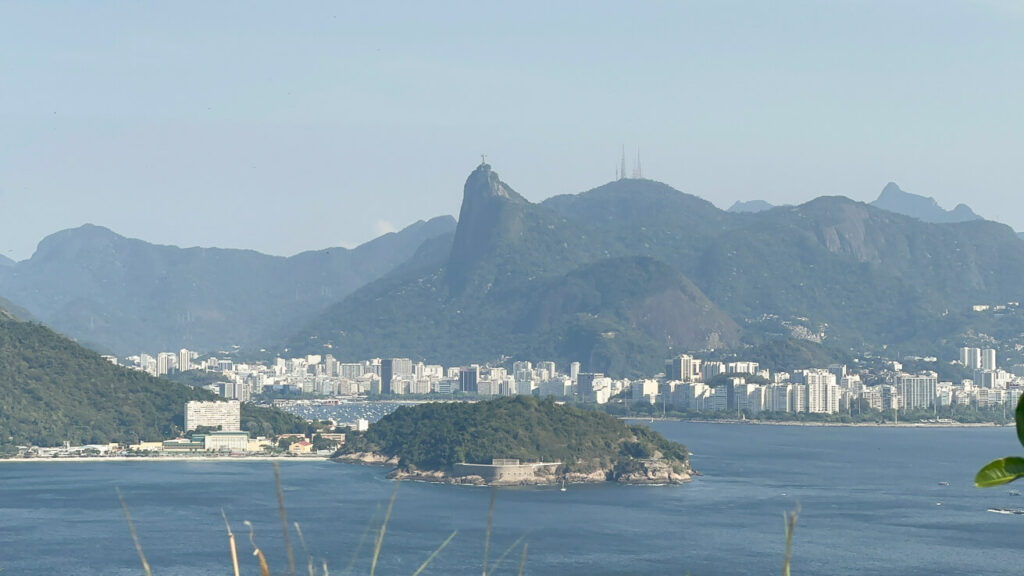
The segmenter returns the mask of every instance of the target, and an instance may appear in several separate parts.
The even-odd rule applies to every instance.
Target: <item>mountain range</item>
[[[768,210],[774,207],[772,204],[762,200],[752,200],[750,201],[737,201],[726,211],[734,213],[754,213]]]
[[[248,250],[163,246],[123,237],[103,227],[88,225],[58,232],[42,240],[31,258],[0,269],[0,294],[44,323],[96,349],[121,355],[184,348],[207,351],[270,345],[306,323],[322,309],[361,286],[385,274],[414,256],[425,240],[452,234],[456,221],[446,216],[416,223],[396,233],[387,234],[352,249],[336,248],[306,252],[287,258],[271,256]]]
[[[952,350],[974,326],[971,305],[1020,301],[1024,277],[1024,243],[1005,225],[980,219],[938,224],[891,211],[920,203],[891,184],[881,196],[892,210],[839,197],[821,197],[798,206],[781,206],[759,211],[721,210],[705,200],[648,179],[620,179],[582,193],[555,196],[537,204],[529,201],[483,163],[467,177],[459,219],[438,217],[349,250],[331,249],[281,259],[249,251],[153,246],[91,225],[45,238],[31,259],[0,268],[0,294],[50,325],[98,349],[122,353],[187,347],[209,352],[236,344],[292,354],[331,352],[336,358],[407,357],[452,365],[513,359],[581,361],[584,370],[620,375],[653,374],[671,353],[698,352],[708,358],[735,353],[772,367],[793,368],[793,362],[822,363],[855,351],[897,346]],[[984,327],[1013,335],[1017,325]]]
[[[896,183],[889,182],[883,189],[879,196],[871,205],[888,211],[906,215],[925,222],[936,223],[949,223],[962,222],[981,219],[973,210],[963,203],[959,204],[952,210],[946,210],[941,207],[934,198],[917,195],[903,191]]]
[[[701,199],[647,179],[622,179],[581,194],[556,196],[537,204],[528,202],[484,163],[467,178],[462,208],[448,258],[434,266],[390,274],[367,285],[331,307],[289,342],[292,350],[313,352],[328,348],[343,356],[398,355],[456,363],[507,358],[581,360],[584,369],[619,374],[652,374],[672,351],[745,350],[748,355],[768,354],[757,347],[780,348],[799,342],[799,347],[874,348],[935,338],[955,338],[957,312],[975,303],[1019,300],[1024,279],[1024,245],[1006,225],[980,220],[951,224],[932,224],[841,197],[823,197],[798,206],[753,213],[728,213]]]

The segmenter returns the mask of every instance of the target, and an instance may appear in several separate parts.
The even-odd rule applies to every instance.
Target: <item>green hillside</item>
[[[643,426],[630,426],[607,414],[556,404],[552,399],[540,400],[530,397],[518,396],[477,403],[433,403],[402,407],[371,426],[366,433],[352,433],[338,454],[372,452],[399,459],[399,469],[449,471],[456,462],[490,463],[493,458],[516,458],[523,462],[563,462],[566,473],[587,473],[603,469],[625,472],[639,459],[663,458],[679,472],[687,470],[688,453],[685,446],[668,440]]]
[[[531,204],[505,185],[487,165],[482,165],[467,179],[462,212],[448,259],[431,269],[396,273],[368,285],[327,310],[287,344],[292,351],[322,351],[327,344],[335,355],[353,359],[376,356],[407,356],[452,364],[487,361],[506,356],[528,359],[544,358],[562,362],[581,359],[588,370],[631,375],[647,374],[652,366],[660,366],[669,347],[694,348],[736,344],[739,328],[691,281],[667,264],[640,256],[624,256],[606,248],[599,229],[568,220],[544,205]]]
[[[0,308],[0,444],[55,446],[67,441],[75,445],[93,443],[153,441],[176,436],[181,433],[185,403],[191,400],[212,400],[215,395],[114,365],[95,353],[37,324],[18,321]],[[243,405],[242,412],[243,427],[259,434],[305,431],[305,423],[300,419],[276,410]]]

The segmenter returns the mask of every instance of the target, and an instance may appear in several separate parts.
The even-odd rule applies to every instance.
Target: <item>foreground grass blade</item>
[[[144,572],[148,576],[152,576],[151,570],[140,543],[126,504],[118,486],[115,489],[122,508],[135,546],[141,562]]]
[[[501,554],[490,568],[489,573],[494,574],[497,570],[500,565],[507,555],[515,548],[526,538],[526,534],[524,534],[514,542]]]
[[[433,560],[450,542],[457,534],[457,530],[454,530],[449,536],[420,566],[413,574],[412,576],[418,576]]]
[[[522,551],[521,559],[518,572],[518,576],[523,576],[527,555],[528,543],[524,543]]]
[[[270,576],[268,564],[264,555],[257,545],[255,544],[254,535],[254,527],[247,519],[243,523],[250,528],[250,541],[254,549],[253,554],[258,557],[261,571],[261,576]]]
[[[1016,457],[1008,457],[995,460],[986,465],[976,473],[974,482],[977,487],[990,487],[1005,484],[1013,481],[1024,476],[1024,458]]]
[[[389,520],[397,494],[400,482],[396,481],[394,490],[388,505],[383,522],[376,540],[371,565],[370,576],[374,576],[377,563]]]
[[[490,500],[484,547],[483,562],[482,576],[487,576],[488,572],[488,559],[490,542],[493,520],[494,509],[497,491],[496,487],[492,487]]]
[[[285,507],[279,467],[277,462],[273,462],[273,466],[275,482],[281,520],[286,553],[288,562],[290,576],[296,576],[293,551],[290,542],[286,511]]]
[[[307,560],[308,576],[315,576],[314,561],[308,550],[301,528],[298,522],[294,522],[294,527],[300,540],[300,543]]]
[[[240,576],[239,566],[237,553],[235,537],[232,531],[225,512],[222,507],[221,510],[225,523],[228,534],[234,576]]]
[[[371,531],[381,511],[381,507],[378,502],[377,508],[373,516],[367,524],[352,555],[349,563],[342,572],[342,576],[346,576],[352,573],[354,567],[358,559],[360,553],[365,543],[367,537]]]
[[[792,539],[800,509],[798,502],[793,511],[788,513],[784,513],[785,547],[785,552],[782,575],[785,576],[790,576],[790,569],[792,545]]]

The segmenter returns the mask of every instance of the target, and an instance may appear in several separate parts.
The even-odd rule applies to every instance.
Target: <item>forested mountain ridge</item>
[[[406,356],[449,364],[496,361],[513,358],[584,362],[584,370],[624,375],[654,374],[672,351],[732,350],[742,354],[750,344],[807,355],[807,346],[770,344],[765,338],[807,339],[818,348],[815,358],[833,348],[837,358],[851,349],[875,349],[917,341],[926,333],[945,346],[967,327],[954,313],[980,302],[1020,301],[1024,288],[1024,243],[1005,225],[983,220],[937,225],[840,197],[824,196],[798,206],[783,206],[755,213],[729,213],[699,198],[650,180],[622,179],[577,195],[561,195],[533,205],[502,182],[488,165],[480,165],[466,181],[463,210],[449,257],[434,267],[406,277],[392,276],[366,286],[332,307],[289,342],[291,349],[316,352],[326,345],[346,357]]]
[[[93,443],[153,441],[178,436],[182,431],[185,403],[191,400],[211,400],[217,398],[213,394],[114,365],[97,354],[39,324],[19,321],[0,308],[0,444],[55,446],[67,441],[75,445]],[[243,405],[242,412],[243,428],[265,435],[305,430],[304,421],[274,409]]]
[[[565,218],[544,204],[531,204],[502,182],[485,163],[471,173],[465,185],[463,209],[448,258],[433,268],[414,275],[395,274],[368,285],[326,311],[288,344],[290,350],[313,351],[326,344],[331,350],[354,358],[392,355],[434,359],[446,363],[467,363],[506,355],[554,354],[557,359],[585,359],[595,372],[635,373],[661,355],[668,345],[702,347],[719,342],[735,345],[738,328],[692,283],[665,263],[628,256],[629,250],[611,250],[602,237],[605,230]],[[668,304],[675,310],[687,310],[685,327],[667,325],[662,308]]]
[[[368,282],[381,277],[411,259],[424,242],[453,232],[455,223],[449,215],[411,225],[400,232],[387,234],[353,249],[335,248],[302,253],[288,258],[270,256],[249,250],[163,246],[121,236],[105,228],[89,225],[56,233],[43,240],[32,258],[0,269],[0,295],[31,312],[36,318],[94,348],[121,354],[188,348],[203,351],[226,349],[233,345],[262,347],[281,340],[313,317],[317,312]]]

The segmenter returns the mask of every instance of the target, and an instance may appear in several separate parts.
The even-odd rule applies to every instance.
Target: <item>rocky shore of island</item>
[[[677,485],[691,481],[695,472],[688,468],[682,469],[663,459],[655,458],[631,461],[628,470],[617,470],[613,467],[604,467],[588,472],[572,471],[562,472],[538,469],[533,476],[511,480],[498,479],[489,481],[479,474],[455,475],[452,471],[399,468],[399,458],[373,452],[358,452],[336,455],[332,459],[337,462],[353,463],[393,468],[386,474],[390,479],[458,485],[485,486],[539,486],[550,485],[612,482],[629,485]]]

